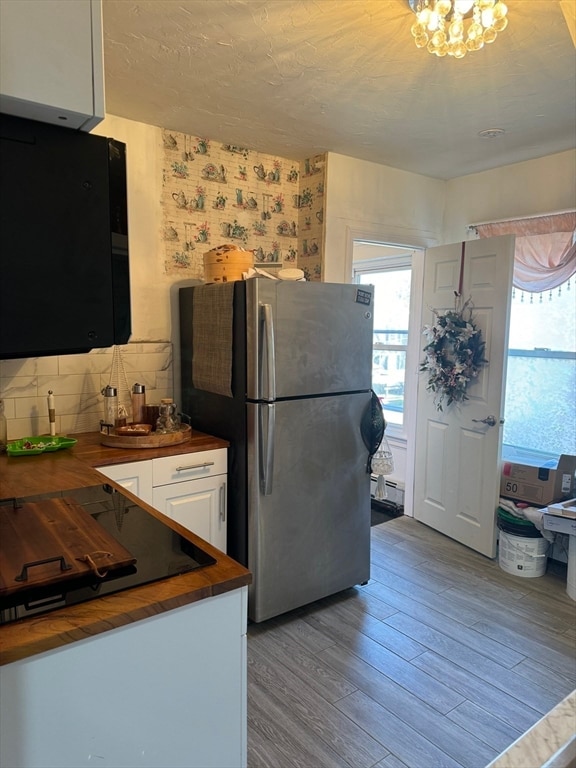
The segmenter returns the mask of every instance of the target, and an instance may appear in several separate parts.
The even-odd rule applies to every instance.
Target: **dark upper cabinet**
[[[115,140],[0,114],[0,359],[81,352],[128,342],[131,331],[125,145]]]

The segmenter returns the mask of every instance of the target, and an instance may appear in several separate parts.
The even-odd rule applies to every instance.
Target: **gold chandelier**
[[[448,55],[457,58],[463,58],[467,52],[479,50],[496,39],[498,33],[504,30],[508,24],[506,6],[502,0],[408,0],[410,6],[416,15],[416,20],[412,26],[411,31],[418,49],[426,47],[429,52],[441,57]],[[465,27],[465,20],[469,20],[469,25]]]

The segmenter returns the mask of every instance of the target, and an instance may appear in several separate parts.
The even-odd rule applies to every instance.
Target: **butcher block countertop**
[[[95,432],[71,435],[79,441],[74,447],[37,456],[9,457],[5,454],[0,454],[0,499],[25,496],[75,488],[100,482],[102,478],[94,473],[93,468],[215,449],[228,447],[229,443],[224,440],[192,430],[190,438],[183,443],[156,448],[129,449],[103,446],[101,444],[102,434]]]
[[[116,485],[120,492],[186,537],[215,559],[216,563],[197,570],[76,605],[58,609],[37,618],[31,617],[0,626],[0,664],[6,664],[75,642],[142,619],[247,585],[252,581],[248,570],[202,539],[191,533],[135,497],[128,491]],[[0,499],[18,498],[73,489],[102,483],[115,484],[97,471],[97,467],[228,447],[226,441],[192,430],[190,439],[181,444],[149,449],[130,449],[106,447],[100,444],[100,433],[74,434],[79,443],[69,449],[28,457],[10,457],[5,454],[0,455]]]

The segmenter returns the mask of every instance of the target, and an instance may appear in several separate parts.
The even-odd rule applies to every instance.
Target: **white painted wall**
[[[458,242],[472,237],[466,230],[468,224],[537,215],[572,209],[576,206],[576,149],[463,177],[446,182],[445,203],[445,216],[443,228],[443,243]]]
[[[426,247],[469,239],[474,236],[466,230],[470,223],[542,214],[574,208],[576,204],[576,149],[553,155],[447,181],[438,180],[333,153],[328,153],[326,193],[325,232],[325,280],[331,282],[349,282],[352,268],[351,239],[370,235],[381,242]]]
[[[416,174],[329,152],[327,164],[325,226],[325,250],[324,279],[328,282],[350,282],[352,273],[352,240],[373,238],[383,242],[426,247],[442,243],[442,224],[444,213],[445,182]]]
[[[127,163],[128,213],[132,315],[132,335],[130,341],[170,341],[170,309],[168,300],[170,284],[175,281],[165,274],[161,245],[162,219],[161,195],[162,189],[162,141],[160,128],[110,115],[107,116],[91,133],[111,137],[127,144]]]

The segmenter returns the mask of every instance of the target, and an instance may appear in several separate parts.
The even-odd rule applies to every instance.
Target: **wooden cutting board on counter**
[[[0,597],[11,595],[34,587],[46,586],[95,574],[95,568],[102,574],[135,563],[136,559],[81,506],[71,498],[55,498],[23,503],[17,508],[8,505],[0,506]]]

